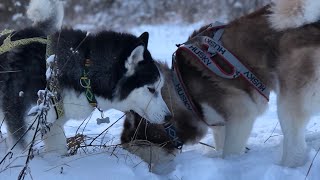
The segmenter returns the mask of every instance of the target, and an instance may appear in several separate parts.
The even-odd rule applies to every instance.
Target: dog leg
[[[50,130],[44,137],[44,141],[47,153],[48,152],[55,152],[61,155],[63,155],[67,154],[67,148],[66,137],[64,133],[64,127],[65,121],[61,119],[59,119],[55,121],[50,129]]]
[[[223,154],[222,156],[225,157],[232,155],[240,154],[244,153],[245,148],[247,140],[252,129],[254,120],[256,118],[249,117],[245,117],[241,119],[231,119],[226,122],[225,133],[225,139],[224,143]]]
[[[216,126],[212,127],[214,139],[215,141],[215,145],[216,151],[222,152],[224,147],[225,137],[225,130],[226,130],[225,126]]]
[[[225,122],[225,120],[214,108],[209,105],[205,103],[202,103],[202,110],[204,114],[205,121],[209,124],[213,124],[211,125],[217,124],[217,125],[226,123]],[[216,151],[220,151],[222,152],[224,146],[225,136],[225,127],[223,126],[211,126],[211,128],[213,131],[213,136],[215,141]]]
[[[265,109],[266,103],[258,93],[253,96],[256,101],[252,101],[251,97],[244,94],[240,94],[238,96],[231,98],[225,103],[229,105],[224,111],[227,112],[227,116],[225,126],[225,137],[224,146],[223,150],[222,157],[226,157],[232,155],[238,155],[244,153],[246,145],[246,143],[252,129],[254,121],[259,114]]]
[[[302,165],[306,162],[307,146],[305,140],[305,129],[307,122],[311,115],[304,109],[302,102],[297,102],[297,95],[294,96],[288,96],[284,97],[278,96],[278,113],[279,119],[284,136],[283,142],[282,159],[281,163],[285,166],[294,167]]]

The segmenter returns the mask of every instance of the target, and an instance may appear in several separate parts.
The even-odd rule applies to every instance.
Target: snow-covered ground
[[[215,179],[220,180],[303,180],[305,179],[312,160],[315,156],[317,150],[320,146],[320,125],[319,116],[312,119],[309,124],[307,130],[307,141],[310,147],[309,160],[305,166],[297,168],[288,168],[277,165],[280,158],[280,145],[282,137],[282,133],[277,118],[276,112],[275,95],[272,93],[269,109],[264,115],[257,120],[249,139],[248,144],[249,152],[240,156],[236,156],[225,159],[210,157],[212,154],[208,148],[199,144],[184,147],[183,152],[176,157],[172,162],[155,167],[158,174],[149,172],[148,164],[144,163],[141,159],[114,145],[119,144],[122,128],[123,118],[109,129],[99,140],[95,145],[106,143],[106,148],[93,147],[80,150],[78,154],[70,157],[58,157],[53,153],[46,153],[42,150],[41,143],[37,145],[39,149],[39,153],[35,153],[35,156],[30,163],[29,173],[25,179],[46,180],[56,179],[77,180],[88,179],[131,180],[149,179],[158,180],[211,180]],[[192,31],[200,27],[202,23],[191,25],[172,24],[152,26],[141,26],[130,31],[137,35],[145,31],[150,32],[150,44],[149,48],[155,58],[159,60],[171,63],[171,55],[176,48],[175,44],[184,42]],[[95,137],[108,127],[112,123],[117,121],[123,114],[119,111],[109,110],[105,114],[110,117],[111,123],[97,125],[94,117],[99,117],[99,113],[95,113],[91,120],[84,123],[78,131],[90,137]],[[17,179],[18,175],[24,164],[25,157],[19,157],[15,159],[8,160],[0,166],[0,180]],[[320,155],[315,158],[308,177],[309,180],[320,180]],[[70,120],[65,127],[67,137],[74,136],[82,121]],[[213,144],[213,139],[212,132],[208,132],[207,136],[201,141],[208,144]],[[1,143],[0,150],[0,161],[5,151],[2,140]]]

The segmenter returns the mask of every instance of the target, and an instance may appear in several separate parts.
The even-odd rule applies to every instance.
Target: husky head
[[[165,119],[168,119],[172,116],[166,104],[163,99],[161,94],[161,90],[164,84],[164,79],[160,71],[152,58],[150,53],[147,49],[149,35],[145,31],[139,38],[141,42],[133,49],[128,57],[125,61],[125,65],[126,71],[124,78],[121,79],[118,85],[116,92],[116,96],[121,104],[121,107],[125,107],[124,111],[132,110],[136,112],[140,115],[148,120],[153,123],[163,123]]]

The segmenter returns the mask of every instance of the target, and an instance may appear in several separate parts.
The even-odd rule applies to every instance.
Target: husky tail
[[[288,29],[293,28],[297,28],[302,26],[308,24],[316,22],[320,20],[320,0],[275,0],[274,4],[271,9],[271,14],[269,18],[272,28],[279,31]]]
[[[51,33],[61,29],[63,19],[64,15],[64,9],[62,0],[31,0],[27,11],[27,16],[32,20],[34,24],[32,25],[34,26],[41,29],[48,34],[52,34]]]

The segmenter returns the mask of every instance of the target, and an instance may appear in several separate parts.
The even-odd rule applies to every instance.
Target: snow
[[[47,61],[47,66],[49,66],[46,71],[46,80],[49,80],[53,74],[53,70],[52,70],[51,66],[54,62],[55,58],[55,55],[51,55],[47,58],[46,63]]]
[[[55,59],[55,55],[53,55],[55,54],[51,55],[47,58],[46,62],[48,63],[46,64],[52,64],[53,63]]]
[[[22,13],[17,13],[13,15],[12,20],[15,21],[24,16]]]
[[[93,147],[79,150],[77,155],[66,157],[60,157],[56,154],[52,153],[44,153],[42,143],[37,144],[38,151],[30,163],[30,173],[32,177],[28,174],[25,179],[42,179],[51,180],[55,179],[66,180],[104,179],[113,180],[138,180],[142,179],[159,180],[192,180],[196,179],[201,180],[210,180],[214,179],[221,180],[280,180],[304,180],[317,150],[320,146],[320,131],[319,116],[314,117],[310,122],[307,129],[307,141],[310,148],[309,159],[306,165],[296,168],[290,168],[279,166],[282,134],[280,126],[278,122],[276,111],[276,97],[272,93],[268,111],[256,121],[247,146],[250,150],[245,154],[224,159],[217,157],[215,153],[208,147],[198,144],[191,146],[185,146],[182,153],[177,155],[175,159],[171,162],[153,167],[154,172],[149,172],[148,164],[144,162],[139,158],[120,148],[120,146],[113,146],[120,143],[120,136],[122,129],[123,119],[118,120],[124,113],[114,110],[109,110],[104,113],[104,117],[110,117],[110,124],[104,123],[97,125],[96,119],[102,117],[98,111],[94,112],[90,120],[81,121],[71,120],[65,125],[66,136],[70,137],[75,135],[77,131],[88,136],[88,143],[112,124],[115,123],[112,127],[97,140],[93,145],[98,145],[105,144],[105,148]],[[175,24],[169,24],[152,26],[144,25],[130,30],[133,34],[139,35],[145,31],[150,32],[149,48],[154,58],[163,61],[171,63],[171,55],[176,49],[175,44],[183,43],[191,33],[202,25],[201,23],[191,25]],[[20,157],[9,166],[12,168],[6,169],[6,165],[14,160],[7,161],[0,166],[0,180],[6,180],[17,179],[18,176],[26,157]],[[308,177],[309,180],[320,180],[320,154],[315,159]],[[208,144],[212,144],[214,139],[210,130],[207,135],[200,141]],[[6,151],[0,135],[0,160]],[[5,134],[5,128],[1,130]]]

